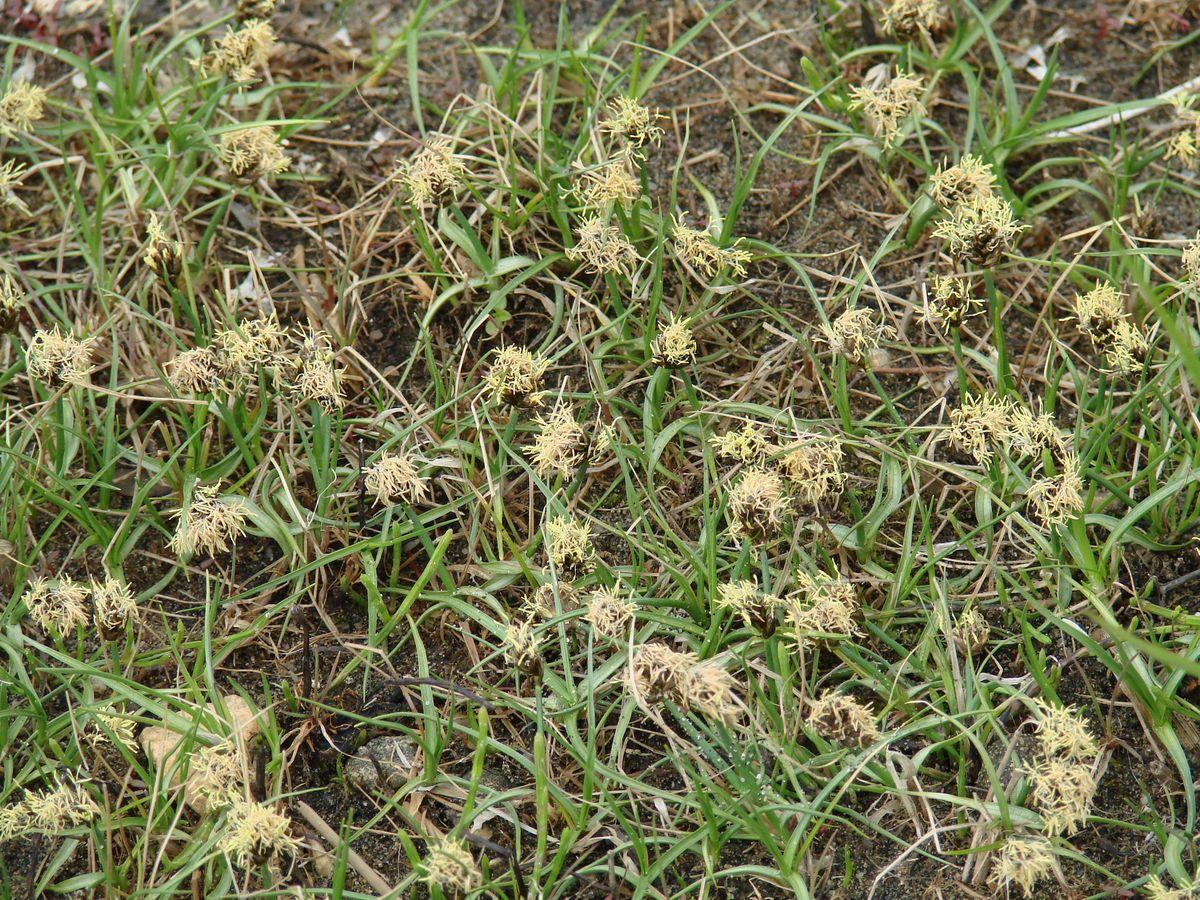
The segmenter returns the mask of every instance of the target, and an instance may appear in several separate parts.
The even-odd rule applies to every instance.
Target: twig
[[[1148,98],[1146,106],[1126,111],[1118,111],[1100,119],[1069,128],[1048,133],[1049,138],[1067,138],[1090,133],[1130,120],[1160,106],[1174,96],[1200,87],[1200,75],[1153,98]]]
[[[347,862],[371,887],[382,895],[391,894],[392,888],[353,848],[347,847]],[[340,837],[324,819],[304,801],[296,801],[296,808],[305,820],[333,850],[342,842]]]

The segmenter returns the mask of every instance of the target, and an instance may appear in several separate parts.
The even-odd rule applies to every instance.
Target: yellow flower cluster
[[[884,84],[851,86],[850,91],[853,98],[850,104],[850,109],[862,111],[875,135],[889,148],[900,140],[903,126],[907,119],[924,116],[925,108],[920,98],[925,86],[924,78],[898,70],[895,75]]]
[[[873,711],[849,695],[826,691],[818,698],[810,701],[807,722],[812,730],[827,740],[857,747],[865,747],[879,738],[880,734]]]
[[[635,646],[629,661],[628,678],[632,691],[646,704],[657,705],[669,700],[712,719],[728,725],[734,724],[741,708],[735,691],[737,682],[729,672],[712,660],[701,661],[691,651],[677,651],[662,643],[652,642]]]
[[[1131,320],[1124,308],[1124,298],[1116,288],[1107,282],[1098,282],[1094,289],[1075,297],[1075,319],[1078,329],[1088,336],[1095,347],[1101,351],[1108,368],[1126,375],[1135,373],[1145,360],[1149,347],[1146,337]]]
[[[1031,785],[1030,798],[1041,814],[1046,831],[1051,835],[1070,834],[1085,822],[1097,787],[1098,753],[1096,742],[1086,725],[1072,708],[1054,707],[1039,699],[1036,704],[1039,716],[1036,754],[1023,770]]]
[[[941,168],[930,180],[929,195],[948,212],[935,226],[933,234],[947,242],[950,253],[961,260],[984,266],[992,264],[1002,251],[1006,251],[1026,227],[1016,220],[1011,205],[995,192],[995,177],[987,163],[967,154],[954,166]]]
[[[902,40],[911,40],[921,34],[934,34],[945,27],[949,17],[940,0],[893,0],[881,14],[880,22],[886,32]]]

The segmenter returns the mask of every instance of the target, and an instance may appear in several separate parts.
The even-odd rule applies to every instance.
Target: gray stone
[[[418,744],[411,738],[404,735],[385,735],[369,741],[355,755],[348,758],[344,768],[346,778],[351,783],[366,789],[396,789],[403,785],[410,777],[418,755]]]

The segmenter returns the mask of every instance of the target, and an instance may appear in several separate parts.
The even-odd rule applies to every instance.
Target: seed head
[[[8,208],[13,209],[23,215],[30,215],[29,207],[16,193],[15,188],[22,186],[22,181],[27,166],[14,160],[10,159],[0,166],[0,209]]]
[[[414,459],[410,454],[389,452],[380,457],[374,464],[367,469],[365,477],[365,489],[376,497],[376,503],[385,505],[403,502],[411,505],[424,502],[428,495],[428,481],[420,475]]]
[[[264,366],[277,365],[281,357],[287,335],[279,323],[276,314],[244,320],[235,329],[218,329],[214,335],[215,365],[220,372],[222,378],[231,389],[242,390],[252,382],[257,383],[259,370]],[[197,358],[197,365],[203,361]]]
[[[601,130],[618,136],[624,140],[627,148],[632,151],[640,151],[647,145],[658,145],[661,141],[663,129],[655,123],[661,116],[658,111],[642,106],[635,98],[627,96],[617,96],[608,104],[606,117],[600,124]]]
[[[268,805],[239,798],[234,800],[227,813],[225,827],[217,846],[219,851],[232,858],[240,868],[249,869],[281,854],[292,853],[299,849],[299,841],[289,835],[291,820]]]
[[[827,740],[863,748],[881,737],[873,712],[850,696],[827,691],[811,702],[807,720],[810,728]]]
[[[548,414],[538,416],[536,422],[540,430],[535,438],[534,445],[526,450],[532,461],[535,472],[542,478],[553,472],[566,478],[571,476],[585,459],[590,448],[590,443],[584,430],[575,419],[574,413],[564,404],[558,401]]]
[[[587,524],[565,517],[558,517],[548,521],[545,526],[546,551],[551,564],[559,571],[581,574],[590,571],[595,566],[594,551],[590,539],[590,529]]]
[[[778,596],[761,592],[755,580],[741,580],[719,585],[715,603],[716,607],[731,609],[741,617],[746,626],[757,630],[766,637],[774,632],[776,624],[776,611],[783,606],[783,601]]]
[[[1122,320],[1115,325],[1107,340],[1100,344],[1107,367],[1116,372],[1127,375],[1134,374],[1143,364],[1149,351],[1148,341],[1143,333],[1130,321]]]
[[[94,624],[103,638],[112,640],[123,634],[127,623],[137,621],[140,613],[135,597],[128,586],[110,577],[102,581],[92,580],[91,585]]]
[[[956,275],[946,276],[934,275],[930,283],[930,290],[926,292],[925,303],[921,318],[924,324],[945,332],[951,328],[960,326],[964,320],[984,305],[984,300],[973,296],[971,279],[967,276]]]
[[[23,289],[7,270],[0,279],[0,313],[7,317],[14,317],[26,304],[26,299]]]
[[[823,338],[835,355],[845,356],[849,361],[861,363],[867,360],[878,347],[883,339],[891,335],[892,329],[881,321],[876,319],[875,314],[871,309],[865,307],[849,308],[830,324],[821,326]]]
[[[175,532],[168,546],[181,558],[188,559],[199,553],[209,555],[228,550],[231,543],[244,534],[244,522],[248,514],[247,506],[241,498],[220,496],[220,484],[206,485],[197,484],[190,503],[175,515],[178,520]]]
[[[235,178],[252,181],[264,176],[279,174],[289,167],[290,161],[281,148],[276,132],[271,126],[259,125],[222,133],[218,145],[218,155],[228,170]]]
[[[982,395],[966,399],[962,406],[950,412],[950,425],[947,435],[948,442],[954,447],[968,454],[980,465],[987,465],[993,457],[995,449],[1005,443],[1011,435],[1010,427],[1013,405],[993,395]]]
[[[39,330],[34,333],[26,352],[26,368],[30,376],[45,383],[79,384],[85,382],[92,369],[92,339],[81,340],[68,333],[62,332],[57,324],[50,330]]]
[[[853,98],[849,108],[863,111],[874,134],[881,139],[884,145],[890,147],[899,140],[904,122],[911,117],[924,116],[925,109],[919,98],[925,86],[924,78],[899,71],[888,83],[880,87],[864,85],[851,87],[850,91]]]
[[[1008,435],[1011,448],[1014,452],[1023,456],[1037,457],[1044,451],[1050,451],[1055,459],[1062,460],[1068,452],[1066,442],[1057,427],[1052,416],[1048,414],[1035,415],[1025,407],[1014,403],[1010,405],[1008,420]]]
[[[566,250],[566,256],[569,260],[581,262],[585,268],[598,274],[618,274],[631,275],[641,259],[633,245],[624,238],[617,226],[607,225],[599,215],[592,215],[583,220],[576,233],[576,244]]]
[[[342,387],[343,370],[337,363],[329,335],[322,331],[311,329],[301,334],[294,366],[297,371],[294,381],[290,386],[290,392],[301,401],[316,402],[329,413],[346,405]]]
[[[728,247],[720,247],[714,234],[714,223],[710,222],[709,228],[702,231],[685,226],[685,215],[673,216],[672,245],[678,259],[709,280],[727,268],[735,277],[745,276],[745,265],[751,258],[750,252],[739,247],[740,239]]]
[[[982,160],[970,154],[964,154],[956,165],[947,167],[943,165],[930,179],[929,194],[934,201],[948,210],[962,203],[989,197],[993,195],[996,178],[990,166]]]
[[[451,897],[467,894],[480,888],[483,882],[482,874],[465,842],[448,837],[436,843],[430,843],[428,854],[422,865],[424,881],[430,886],[439,888],[444,895]]]
[[[112,713],[111,708],[106,712],[100,711],[93,713],[86,725],[82,735],[85,742],[95,751],[109,744],[127,749],[132,752],[136,752],[136,742],[133,735],[133,731],[136,724],[134,720]]]
[[[1172,135],[1167,142],[1164,155],[1165,160],[1178,159],[1185,168],[1195,168],[1200,159],[1200,146],[1197,141],[1195,130],[1181,130]]]
[[[1115,327],[1116,323],[1125,319],[1127,315],[1124,309],[1124,297],[1112,284],[1105,282],[1097,282],[1096,288],[1075,297],[1075,318],[1078,329],[1095,340],[1109,332]]]
[[[1050,842],[1042,838],[1012,835],[1007,839],[994,860],[990,880],[998,892],[1006,892],[1012,884],[1018,886],[1026,898],[1033,897],[1035,884],[1049,874],[1054,864],[1054,855]]]
[[[236,7],[236,16],[239,22],[243,22],[253,19],[266,19],[274,13],[279,0],[238,0]]]
[[[513,666],[525,674],[535,678],[541,675],[543,668],[540,639],[535,633],[530,622],[522,621],[508,625],[504,639],[506,657]]]
[[[987,645],[990,635],[990,625],[976,607],[972,607],[961,614],[953,632],[953,640],[960,652],[975,654],[980,652]]]
[[[67,577],[52,582],[39,577],[32,580],[23,598],[28,614],[43,631],[56,633],[64,637],[75,630],[76,626],[85,626],[88,621],[87,607],[88,587]]]
[[[736,722],[740,711],[735,691],[737,682],[731,674],[715,662],[709,660],[692,665],[686,672],[683,689],[688,708],[731,727]]]
[[[239,28],[230,31],[217,41],[201,61],[199,67],[203,73],[213,73],[230,77],[234,82],[247,83],[258,79],[260,70],[267,67],[269,57],[275,45],[275,33],[268,21],[257,19],[246,20]]]
[[[178,394],[195,394],[219,391],[223,384],[220,361],[217,354],[209,347],[199,347],[182,352],[171,361],[168,368],[167,381]]]
[[[47,91],[43,88],[22,80],[11,80],[0,100],[0,135],[11,138],[22,132],[31,132],[35,122],[43,117]]]
[[[618,582],[614,587],[601,587],[589,595],[586,606],[585,619],[596,633],[612,640],[618,640],[624,637],[626,627],[636,611],[636,607],[628,595],[622,591],[621,586]]]
[[[1181,260],[1188,283],[1194,286],[1200,285],[1200,231],[1195,238],[1188,242],[1182,251]]]
[[[1002,197],[992,194],[968,198],[957,204],[934,227],[934,235],[946,241],[950,254],[984,267],[993,263],[1000,253],[1010,247],[1025,228],[1015,217],[1012,209]]]
[[[1086,722],[1073,706],[1060,707],[1052,705],[1041,698],[1034,701],[1038,714],[1037,735],[1041,753],[1046,756],[1060,756],[1091,761],[1099,754],[1097,744]]]
[[[672,369],[683,369],[695,363],[697,348],[696,341],[687,319],[677,319],[672,315],[668,324],[660,330],[651,345],[652,361],[654,365]]]
[[[1062,757],[1041,757],[1024,771],[1031,783],[1031,800],[1041,814],[1047,833],[1053,835],[1070,834],[1086,821],[1097,786],[1093,763]]]
[[[841,444],[837,439],[809,432],[801,432],[795,440],[782,447],[776,463],[780,471],[788,481],[795,499],[804,506],[814,507],[841,494],[846,479],[841,464],[843,454]]]
[[[1032,482],[1027,492],[1027,499],[1042,523],[1047,526],[1062,525],[1079,515],[1084,509],[1083,486],[1078,458],[1073,454],[1067,454],[1059,463],[1062,472],[1055,476],[1044,476]]]
[[[177,281],[183,270],[184,251],[183,244],[176,240],[168,239],[161,226],[156,215],[151,213],[147,228],[147,247],[142,259],[145,265],[165,282],[172,283]]]
[[[853,586],[846,580],[822,574],[814,576],[799,572],[796,577],[800,597],[790,607],[788,612],[789,622],[798,646],[802,648],[808,646],[815,636],[842,635],[857,635],[861,633],[853,618],[861,607]]]
[[[1194,900],[1200,887],[1200,882],[1181,888],[1168,888],[1157,874],[1151,874],[1144,886],[1147,900]]]
[[[948,17],[946,10],[942,6],[940,0],[895,0],[882,12],[881,24],[886,32],[902,40],[911,40],[922,33],[933,34],[945,27]]]
[[[606,210],[611,203],[626,209],[641,197],[641,186],[632,169],[631,158],[627,155],[622,155],[594,169],[588,170],[582,173],[580,185],[575,189],[583,205],[599,210]]]
[[[655,642],[635,646],[629,665],[629,676],[635,690],[647,704],[657,704],[668,698],[680,704],[685,703],[687,698],[687,680],[689,671],[699,660],[691,651],[675,651],[663,643]]]
[[[208,806],[225,807],[244,799],[244,774],[242,754],[236,748],[232,740],[227,739],[211,746],[203,746],[193,750],[187,758],[187,787]]]
[[[717,457],[745,464],[762,462],[772,451],[773,445],[770,433],[767,428],[758,424],[747,422],[739,429],[710,438],[710,443],[713,447]]]
[[[785,493],[782,479],[776,471],[760,467],[752,467],[744,472],[741,478],[729,492],[727,506],[731,535],[735,538],[745,537],[758,540],[768,540],[777,534],[790,507],[790,502]]]
[[[555,600],[555,585],[549,582],[541,584],[536,590],[527,595],[521,609],[521,614],[530,621],[548,621],[558,615]],[[568,583],[561,583],[557,586],[558,600],[563,612],[568,612],[579,607],[579,597],[573,586]]]
[[[463,160],[454,151],[454,139],[444,135],[429,135],[423,145],[398,171],[398,177],[408,191],[411,202],[415,205],[441,205],[455,196],[464,184],[467,172]]]
[[[34,831],[58,835],[70,829],[91,823],[101,811],[86,789],[86,782],[65,780],[53,789],[29,792],[21,803],[6,809],[0,820],[0,839],[7,839],[27,831]]]
[[[536,356],[526,348],[510,346],[497,350],[484,384],[492,396],[504,403],[523,408],[534,407],[542,402],[541,390],[543,374],[548,366],[548,361]]]

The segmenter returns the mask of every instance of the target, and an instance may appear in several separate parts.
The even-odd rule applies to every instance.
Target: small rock
[[[404,735],[385,735],[372,740],[362,747],[355,756],[349,758],[345,765],[345,774],[349,782],[366,789],[390,788],[395,789],[403,785],[409,778],[415,765],[418,754],[418,744],[411,738]]]

